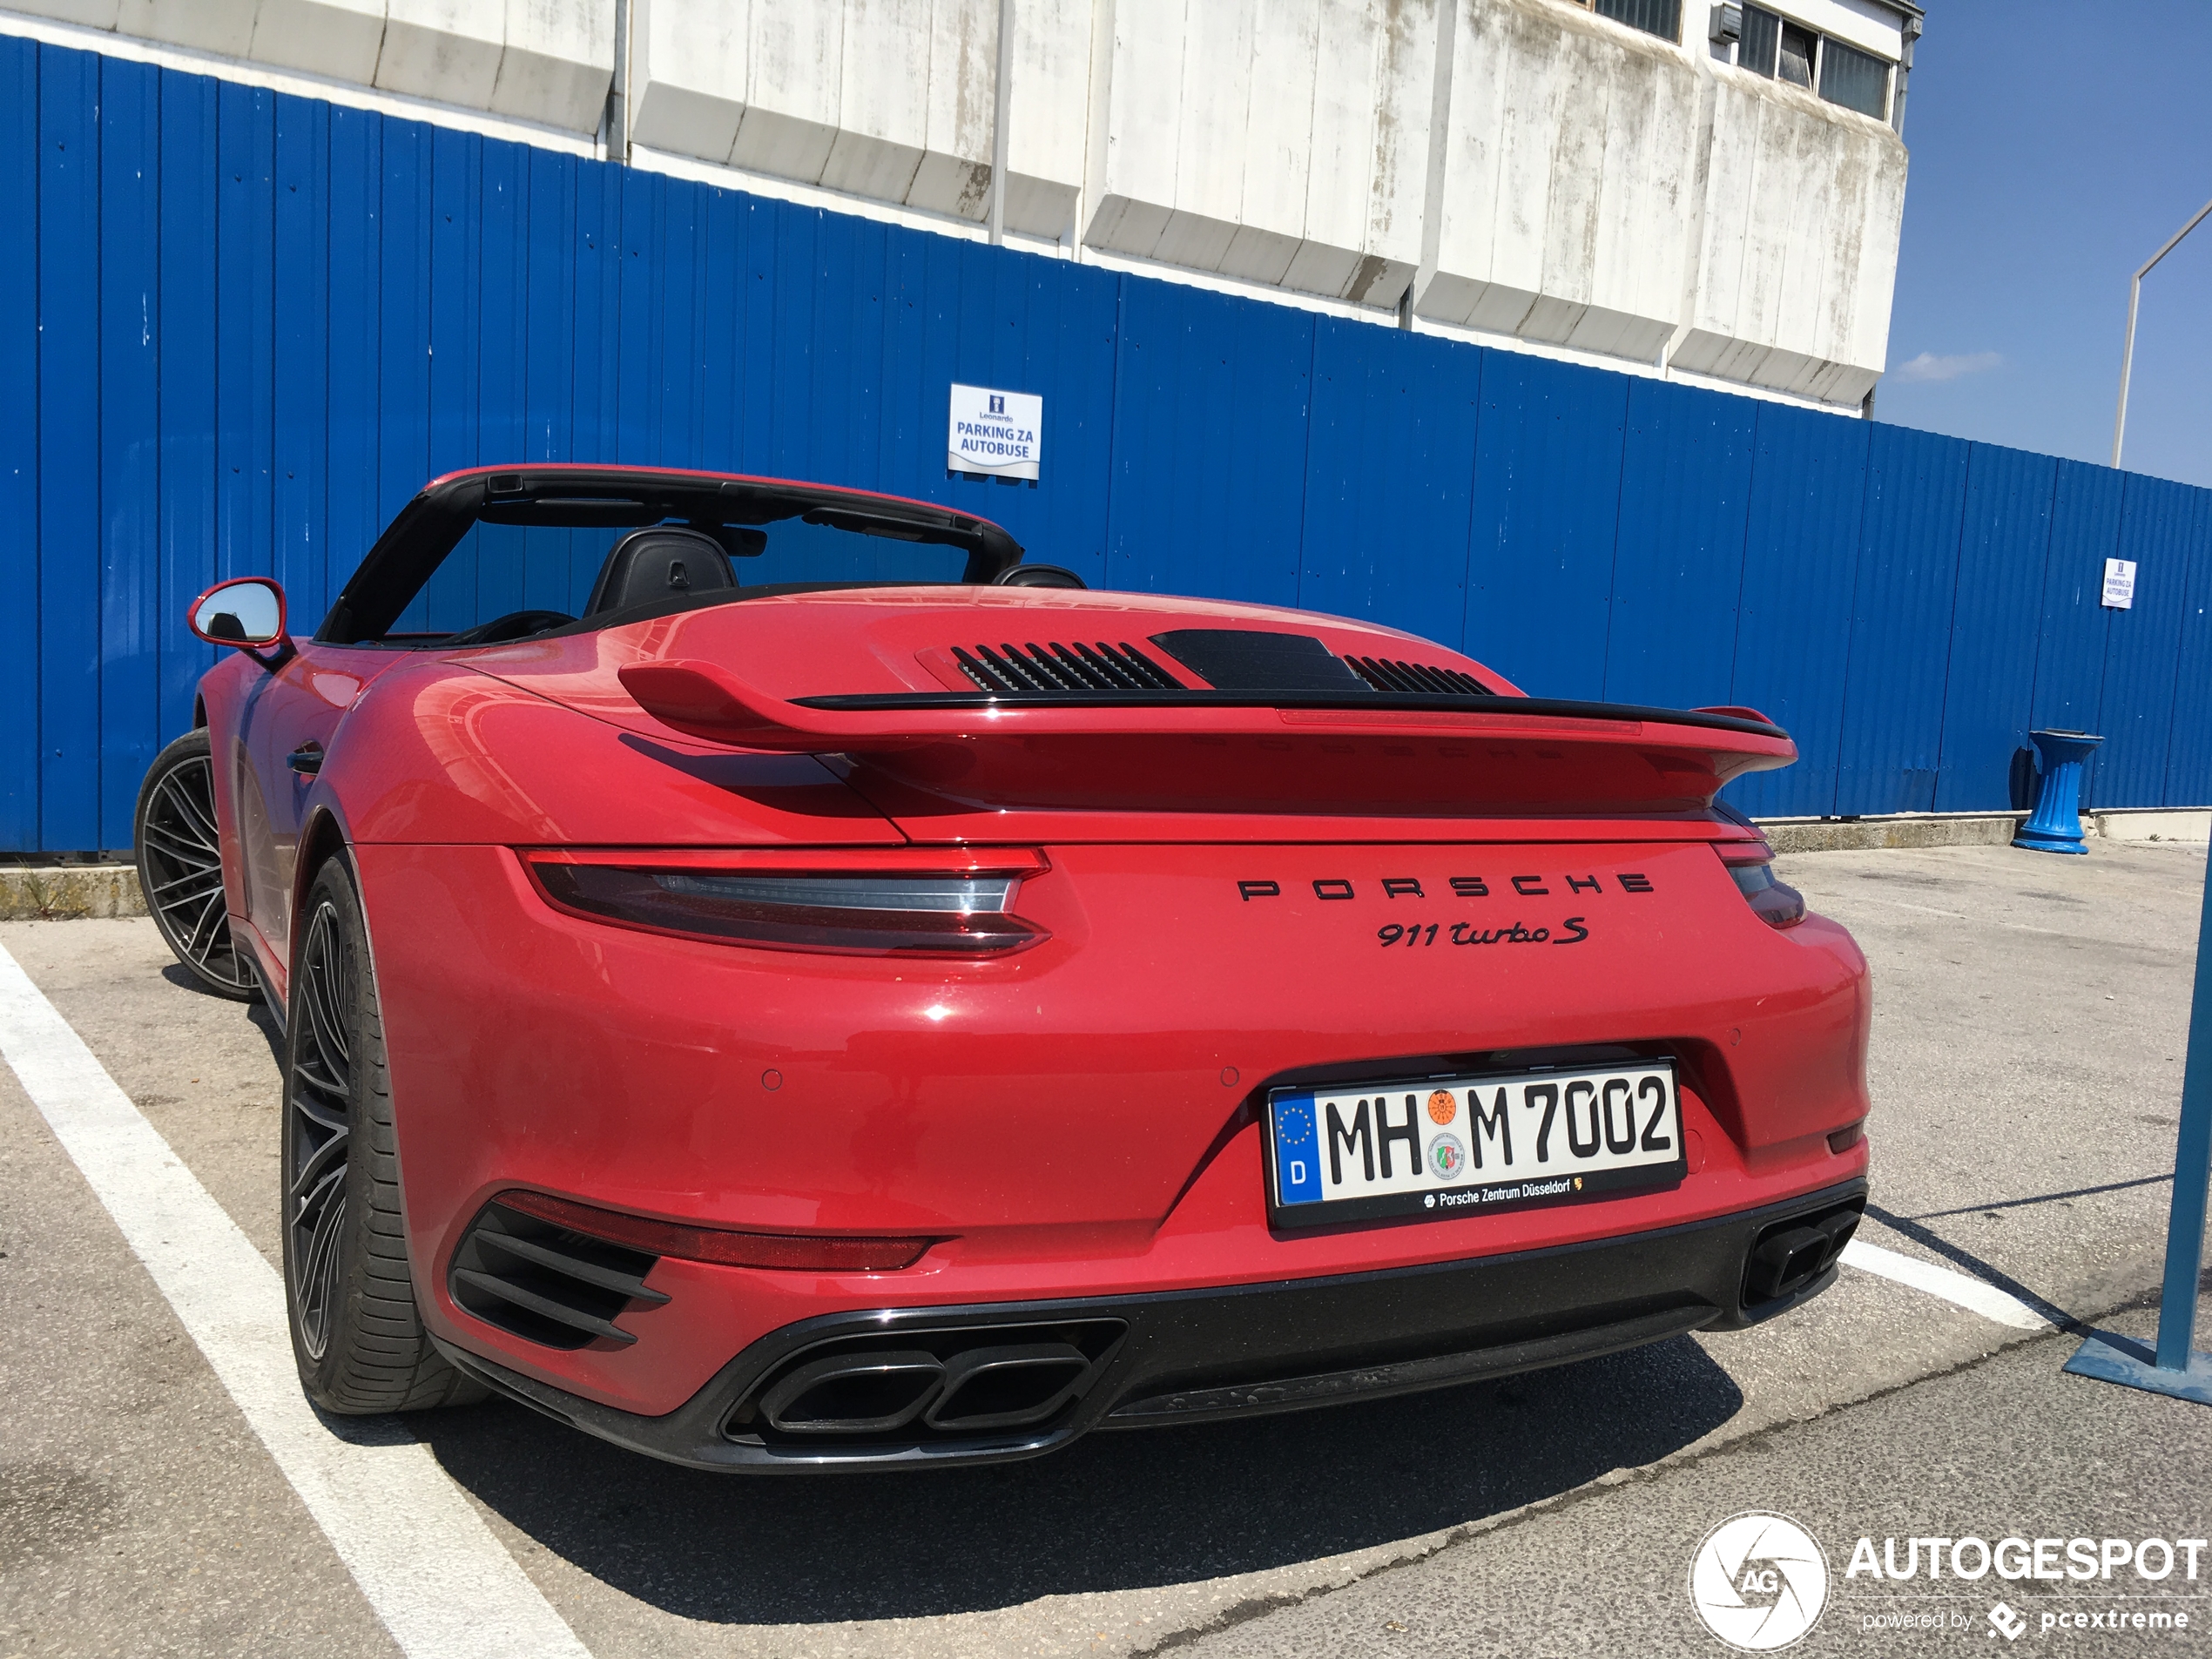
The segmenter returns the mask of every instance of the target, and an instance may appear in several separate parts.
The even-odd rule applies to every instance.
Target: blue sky
[[[2087,6],[2043,0],[1929,0],[1926,31],[1917,50],[1905,129],[1911,160],[1887,373],[1878,389],[1877,418],[1898,424],[2101,462],[2108,462],[2130,274],[2212,196],[2212,4],[2204,0],[2131,0]],[[2123,463],[2130,469],[2212,487],[2212,217],[2145,279]]]

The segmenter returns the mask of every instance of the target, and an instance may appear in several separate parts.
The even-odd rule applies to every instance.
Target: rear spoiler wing
[[[617,673],[623,685],[647,712],[685,735],[738,747],[785,752],[875,752],[962,738],[1088,734],[1125,736],[1190,732],[1282,732],[1285,727],[1397,726],[1536,734],[1547,729],[1587,735],[1641,736],[1653,725],[1727,734],[1753,740],[1745,752],[1777,754],[1776,765],[1796,758],[1789,733],[1751,709],[1731,707],[1684,711],[1606,703],[1481,694],[1209,691],[1056,691],[1031,697],[987,692],[890,692],[777,698],[754,688],[718,664],[678,660],[624,665]]]
[[[684,735],[743,749],[850,755],[912,784],[983,804],[1054,806],[1143,806],[1150,810],[1601,813],[1702,812],[1735,776],[1790,765],[1797,751],[1787,733],[1747,708],[1683,711],[1500,695],[1339,691],[1279,693],[1184,690],[1049,692],[1032,697],[945,691],[772,698],[715,663],[677,659],[620,667],[620,683],[648,713]]]

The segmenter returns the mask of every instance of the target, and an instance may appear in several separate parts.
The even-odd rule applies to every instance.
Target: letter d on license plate
[[[1687,1172],[1674,1062],[1662,1060],[1597,1068],[1278,1089],[1270,1096],[1266,1140],[1270,1221],[1278,1227],[1299,1227],[1392,1216],[1440,1217],[1574,1202],[1678,1182]]]

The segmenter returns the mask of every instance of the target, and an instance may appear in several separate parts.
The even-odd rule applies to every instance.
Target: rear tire
[[[212,769],[209,734],[204,727],[179,737],[158,754],[142,784],[134,816],[134,848],[141,893],[162,936],[179,961],[203,988],[219,996],[247,1001],[259,991],[255,971],[236,947],[230,929],[212,792]]]
[[[439,1356],[425,1333],[414,1296],[400,1197],[396,1145],[378,1000],[360,901],[346,862],[334,857],[319,870],[298,914],[299,937],[287,1020],[281,1152],[284,1269],[292,1341],[303,1386],[314,1403],[335,1414],[369,1414],[469,1403],[487,1392]]]

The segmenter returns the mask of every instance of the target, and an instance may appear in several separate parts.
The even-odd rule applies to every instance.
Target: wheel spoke
[[[186,838],[172,825],[148,820],[143,830],[146,841],[176,863],[188,869],[202,869],[219,865],[219,854],[214,847],[200,841]]]
[[[172,802],[188,830],[202,838],[212,851],[220,840],[212,806],[212,763],[197,759],[175,770],[164,781],[162,792]]]
[[[194,960],[204,962],[218,945],[226,913],[222,894],[219,888],[200,900],[190,927],[185,931],[185,943]]]
[[[344,1084],[331,1075],[319,1059],[311,1059],[304,1054],[294,1059],[294,1076],[321,1095],[342,1098],[346,1091]],[[307,1100],[304,1095],[295,1103],[307,1110]]]
[[[341,1195],[341,1185],[345,1171],[342,1158],[334,1167],[327,1159],[311,1181],[305,1176],[295,1184],[290,1195],[297,1201],[293,1218],[296,1224],[319,1228],[324,1211]]]
[[[319,1360],[327,1344],[329,1313],[336,1300],[340,1263],[339,1244],[346,1208],[341,1187],[318,1214],[307,1248],[299,1293],[300,1332],[312,1356]]]
[[[350,1054],[343,1016],[344,996],[336,981],[339,953],[324,914],[319,914],[315,921],[319,937],[312,941],[307,965],[307,998],[311,1011],[317,1043],[331,1069],[341,1077],[350,1076]]]
[[[342,1179],[347,1150],[347,1136],[334,1136],[314,1152],[291,1186],[289,1196],[302,1202],[303,1206],[318,1196],[324,1182]]]
[[[343,1105],[334,1105],[311,1096],[295,1096],[294,1106],[314,1128],[329,1134],[342,1135],[349,1131],[349,1122]]]
[[[155,884],[148,896],[150,900],[165,908],[172,907],[185,901],[204,898],[210,890],[219,890],[222,881],[219,866],[209,865],[186,871],[167,880]],[[187,892],[175,892],[189,884],[205,884]]]

